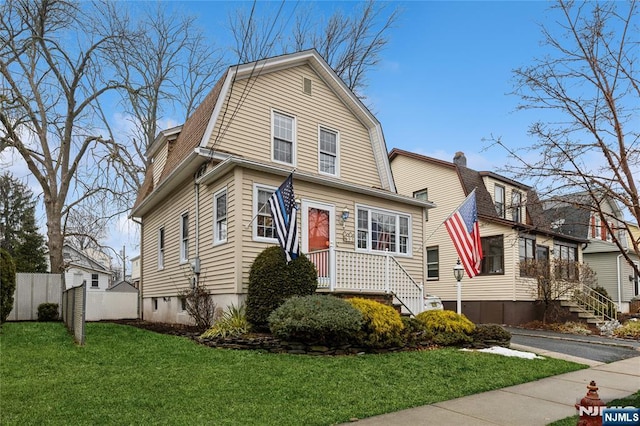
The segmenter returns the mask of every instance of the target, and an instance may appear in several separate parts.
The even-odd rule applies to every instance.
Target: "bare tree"
[[[516,88],[515,92],[522,100],[520,109],[547,110],[554,114],[554,121],[537,121],[530,126],[529,134],[537,140],[529,147],[519,150],[511,149],[506,141],[493,137],[492,142],[506,149],[514,161],[504,169],[519,178],[534,180],[542,199],[567,201],[560,196],[572,193],[586,193],[591,199],[575,206],[593,211],[599,218],[628,262],[637,269],[626,250],[626,240],[630,241],[632,251],[640,256],[640,239],[634,237],[626,223],[622,223],[623,230],[613,229],[611,223],[619,223],[602,206],[602,199],[612,199],[628,212],[636,223],[640,223],[640,199],[638,195],[638,178],[640,174],[640,122],[638,118],[640,95],[640,81],[637,68],[639,31],[638,22],[638,7],[636,1],[624,2],[578,2],[561,0],[551,9],[559,15],[552,28],[543,26],[544,45],[548,50],[545,56],[535,59],[532,65],[515,70]]]
[[[66,242],[79,251],[84,251],[90,248],[95,249],[102,249],[101,241],[106,237],[107,221],[99,212],[92,209],[88,205],[84,204],[69,212],[64,219],[64,223],[63,228]]]
[[[0,82],[4,89],[0,101],[0,144],[16,150],[24,160],[43,191],[47,226],[48,245],[52,271],[61,271],[64,267],[62,249],[64,237],[63,218],[86,199],[102,200],[113,191],[108,175],[99,163],[90,162],[91,157],[100,156],[108,140],[102,137],[101,125],[95,122],[95,112],[101,97],[123,86],[106,75],[103,61],[105,50],[123,37],[120,33],[101,33],[96,25],[99,20],[88,8],[92,5],[61,0],[8,0],[0,5]]]
[[[138,189],[141,185],[149,160],[145,154],[157,135],[162,121],[171,118],[180,124],[192,112],[216,81],[222,68],[222,55],[195,24],[195,17],[168,13],[165,5],[161,3],[149,9],[146,2],[134,21],[128,18],[126,9],[119,3],[106,3],[103,14],[109,18],[105,20],[106,31],[128,33],[133,35],[110,50],[108,57],[119,79],[126,83],[128,90],[120,92],[124,95],[121,101],[123,109],[122,117],[129,125],[127,130],[120,132],[116,129],[110,128],[111,139],[118,142],[113,144],[106,161],[112,164],[116,172],[121,176],[131,205]]]
[[[264,15],[259,19],[255,17],[254,11],[239,10],[230,17],[230,29],[236,44],[234,50],[240,62],[249,62],[277,54],[289,53],[314,47],[343,80],[350,90],[362,98],[362,92],[366,85],[366,74],[379,63],[381,52],[388,43],[389,31],[395,23],[399,14],[398,8],[388,12],[388,6],[371,0],[365,3],[355,3],[354,8],[348,16],[338,10],[325,19],[311,20],[309,16],[323,16],[309,6],[298,9],[286,14],[281,7],[274,13]],[[293,25],[289,22],[293,17]]]
[[[586,264],[575,261],[556,259],[552,262],[541,260],[534,260],[520,261],[520,272],[521,276],[535,279],[531,288],[531,292],[538,302],[543,305],[543,323],[550,319],[555,321],[560,314],[558,301],[570,299],[579,294],[584,287],[593,288],[597,286],[596,273]]]

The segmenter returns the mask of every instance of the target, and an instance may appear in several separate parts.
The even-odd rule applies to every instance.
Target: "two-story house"
[[[152,161],[131,214],[142,222],[140,278],[143,318],[150,321],[189,322],[180,292],[194,285],[205,286],[219,307],[241,303],[246,296],[249,271],[255,257],[268,246],[277,244],[267,200],[291,172],[298,211],[300,247],[318,267],[319,286],[328,291],[383,291],[395,294],[411,313],[419,312],[423,305],[424,250],[425,218],[432,202],[397,194],[388,160],[381,124],[348,88],[314,49],[229,68],[210,93],[183,125],[162,131],[146,153]]]
[[[640,259],[633,249],[628,239],[634,236],[628,232],[623,213],[615,201],[608,197],[594,197],[584,193],[577,193],[555,198],[551,201],[543,202],[545,219],[555,231],[589,240],[583,251],[584,262],[590,266],[596,273],[597,284],[606,290],[611,299],[617,303],[619,312],[629,312],[629,305],[631,300],[640,296],[640,286],[636,268],[640,263]],[[624,257],[619,248],[614,242],[613,233],[630,259],[636,266],[635,270],[628,260]],[[601,198],[596,206],[596,198]]]
[[[522,266],[534,261],[542,265],[549,265],[554,258],[570,263],[581,261],[582,255],[581,244],[584,240],[534,226],[531,217],[534,213],[529,199],[534,200],[535,192],[528,186],[492,172],[481,172],[468,168],[463,153],[457,153],[453,163],[398,149],[393,149],[389,155],[391,166],[398,192],[413,197],[434,202],[438,208],[429,211],[425,228],[425,291],[440,296],[447,309],[454,309],[457,300],[456,283],[453,272],[458,256],[443,223],[455,211],[468,195],[475,189],[483,256],[480,274],[472,278],[462,278],[462,312],[475,323],[495,323],[518,324],[541,318],[537,281],[530,269]],[[570,274],[570,267],[565,273]]]

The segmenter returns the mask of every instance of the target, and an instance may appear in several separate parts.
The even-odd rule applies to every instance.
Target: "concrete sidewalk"
[[[598,363],[593,361],[516,345],[512,345],[513,349],[537,353],[543,356],[566,359],[589,365],[590,368],[501,389],[373,417],[356,421],[360,425],[378,426],[387,425],[529,425],[539,426],[577,414],[574,404],[586,395],[589,382],[593,380],[597,384],[600,398],[605,402],[631,395],[640,389],[640,357],[631,358],[607,364]]]

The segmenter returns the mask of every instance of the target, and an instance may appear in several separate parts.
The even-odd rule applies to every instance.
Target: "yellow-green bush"
[[[404,324],[398,311],[392,307],[372,300],[360,298],[352,298],[347,300],[352,306],[362,313],[364,320],[363,330],[364,332],[363,343],[371,347],[382,348],[404,345],[403,337]]]
[[[640,321],[636,320],[628,320],[625,324],[618,328],[614,330],[615,337],[627,338],[640,339]]]
[[[430,310],[419,314],[415,317],[425,328],[429,332],[434,334],[433,342],[440,345],[445,346],[455,345],[472,342],[471,335],[475,329],[475,325],[463,315],[459,315],[453,311],[443,310]]]

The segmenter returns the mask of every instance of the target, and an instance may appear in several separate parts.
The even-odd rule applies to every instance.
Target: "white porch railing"
[[[318,274],[318,287],[328,289],[332,292],[338,290],[383,292],[392,294],[402,306],[404,312],[415,315],[424,310],[424,290],[422,285],[416,282],[389,252],[379,254],[369,253],[361,253],[336,249],[332,247],[324,250],[312,252],[305,255],[315,264]]]

